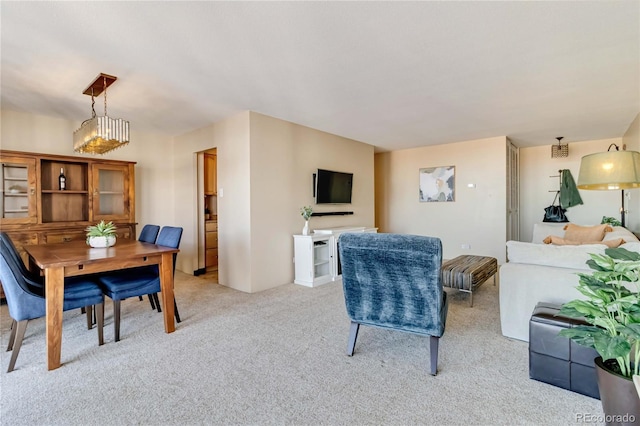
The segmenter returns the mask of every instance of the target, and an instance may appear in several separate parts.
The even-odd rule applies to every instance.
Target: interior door
[[[507,241],[514,240],[518,241],[520,237],[519,208],[519,149],[508,140],[507,145],[507,212],[506,216],[507,220],[507,226],[506,233]]]

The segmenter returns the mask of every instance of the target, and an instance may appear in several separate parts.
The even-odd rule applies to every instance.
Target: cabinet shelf
[[[84,190],[42,190],[41,192],[44,194],[58,194],[62,195],[69,194],[88,194],[88,191]]]
[[[7,177],[4,177],[5,182],[6,181],[23,182],[27,182],[27,178],[8,177]]]

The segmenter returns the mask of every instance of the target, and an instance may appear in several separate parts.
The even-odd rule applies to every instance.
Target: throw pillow
[[[632,232],[625,228],[620,226],[613,226],[613,232],[607,232],[604,237],[602,241],[613,239],[622,238],[626,242],[635,242],[639,241],[638,239]]]
[[[560,245],[575,245],[598,244],[603,244],[610,248],[614,248],[618,247],[626,242],[622,238],[614,239],[603,241],[593,241],[581,242],[565,239],[555,236],[549,236],[542,241],[546,244]]]
[[[564,228],[566,225],[566,223],[534,223],[533,230],[532,243],[542,244],[543,240],[546,236],[553,235],[561,237],[564,237],[565,232]]]
[[[568,224],[565,228],[565,232],[564,239],[572,241],[582,242],[595,241],[599,242],[602,241],[606,232],[610,232],[614,229],[610,225],[606,224],[591,226],[581,226],[573,224]]]

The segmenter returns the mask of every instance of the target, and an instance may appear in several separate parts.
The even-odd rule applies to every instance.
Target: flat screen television
[[[351,203],[352,193],[353,174],[333,171],[318,168],[316,176],[316,204],[347,204]]]

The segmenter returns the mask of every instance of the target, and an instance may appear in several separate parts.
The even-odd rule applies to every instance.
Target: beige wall
[[[551,145],[526,148],[520,148],[520,240],[525,241],[531,241],[533,224],[542,221],[545,207],[551,204],[555,195],[552,191],[559,189],[559,181],[557,176],[559,170],[569,169],[576,183],[578,182],[581,157],[586,155],[607,150],[611,143],[621,146],[622,138],[604,139],[606,140],[585,141],[569,144],[569,155],[565,158],[551,158]],[[620,219],[621,191],[613,191],[579,190],[582,199],[584,204],[569,208],[566,213],[569,221],[582,225],[590,225],[600,223],[603,216],[608,216]],[[640,206],[638,202],[640,195],[640,190],[634,189],[627,192],[630,197],[627,201],[627,208],[630,212],[627,216],[627,227],[636,232],[640,231]],[[632,149],[629,143],[626,149]]]
[[[196,217],[197,185],[188,183],[196,177],[195,169],[186,170],[195,163],[196,152],[217,146],[218,182],[218,210],[219,280],[221,284],[247,292],[257,292],[293,281],[293,234],[300,232],[304,223],[298,211],[304,205],[313,205],[316,211],[347,210],[356,212],[353,216],[339,216],[330,218],[311,218],[312,228],[358,224],[372,227],[374,219],[373,178],[373,150],[372,146],[253,112],[245,112],[201,130],[177,137],[174,149],[174,166],[177,171],[175,181],[182,189],[176,191],[176,216],[184,219],[185,234],[183,240],[184,268],[190,272],[197,268],[197,223],[189,224],[187,220]],[[353,204],[347,206],[318,208],[313,204],[312,173],[318,168],[354,172]]]
[[[136,219],[139,224],[151,223],[184,227],[176,268],[189,274],[198,268],[198,211],[197,153],[214,147],[218,149],[218,169],[219,283],[247,292],[256,292],[293,281],[293,234],[302,231],[303,221],[298,210],[304,205],[313,205],[316,211],[343,210],[355,211],[355,215],[311,218],[312,228],[349,225],[372,226],[374,221],[373,168],[373,146],[255,113],[243,112],[233,117],[175,138],[132,131],[130,145],[105,155],[105,158],[136,161]],[[1,149],[72,155],[72,133],[80,124],[64,120],[6,110],[2,110]],[[354,173],[353,205],[316,207],[313,203],[312,174],[318,167]]]
[[[373,146],[252,112],[243,113],[174,139],[159,135],[136,132],[132,125],[132,143],[103,157],[136,162],[136,219],[139,224],[152,223],[184,227],[184,234],[176,267],[189,274],[197,268],[197,167],[196,152],[218,147],[218,184],[224,195],[218,197],[220,283],[243,291],[255,292],[293,281],[292,234],[299,233],[303,225],[298,208],[311,204],[316,211],[355,211],[353,216],[313,217],[311,229],[348,225],[373,226],[378,226],[381,232],[403,232],[442,237],[446,259],[462,254],[488,254],[504,261],[506,187],[506,137],[500,137],[377,154],[374,161]],[[551,159],[550,145],[520,149],[521,241],[530,240],[533,223],[541,221],[544,207],[550,204],[558,181],[548,177],[567,167],[577,182],[580,159],[583,155],[606,150],[610,143],[626,143],[627,149],[640,151],[640,119],[638,114],[622,138],[571,143],[567,159]],[[72,155],[72,133],[81,124],[44,116],[1,110],[0,149]],[[354,173],[353,204],[342,206],[315,206],[312,192],[312,174],[318,167]],[[423,167],[456,165],[456,201],[452,203],[419,203],[418,198],[418,170]],[[585,204],[568,210],[568,217],[576,223],[589,224],[599,222],[603,215],[619,217],[620,195],[618,191],[580,191]],[[640,190],[628,190],[629,228],[640,232]],[[470,244],[471,250],[462,249],[461,244]],[[374,203],[374,162],[375,166],[375,208]]]
[[[373,146],[274,118],[251,112],[251,239],[252,291],[258,291],[293,281],[293,235],[301,232],[304,222],[300,214],[300,207],[311,204],[315,211],[354,211],[353,215],[341,216],[312,217],[310,224],[311,229],[326,227],[351,225],[374,226],[374,175]],[[318,206],[314,204],[312,175],[319,168],[354,173],[352,204],[335,206],[326,205]]]
[[[476,254],[496,257],[501,264],[505,261],[506,181],[506,136],[485,139],[375,154],[376,196],[376,224],[382,232],[407,233],[439,237],[443,243],[444,258],[449,259],[462,254]],[[418,198],[419,168],[455,165],[455,202],[420,202]],[[470,245],[470,249],[462,249],[463,244]],[[469,188],[467,184],[474,184],[476,188]]]
[[[250,175],[249,112],[244,112],[207,127],[175,138],[173,157],[174,168],[180,171],[175,177],[177,188],[175,210],[185,229],[180,249],[183,256],[181,268],[184,272],[191,273],[198,268],[198,225],[197,198],[198,194],[197,177],[197,153],[215,147],[217,151],[218,213],[219,283],[244,291],[251,291],[251,244],[249,179]]]
[[[623,136],[622,141],[626,146],[627,150],[634,151],[640,151],[640,113],[638,113],[633,121]]]
[[[636,233],[640,233],[640,189],[625,190],[626,198],[626,204],[628,212],[627,217],[627,227],[631,229]],[[625,145],[627,150],[640,152],[640,114],[639,112],[623,136],[622,140]]]
[[[137,162],[136,167],[136,219],[139,224],[138,231],[144,223],[154,223],[166,225],[174,224],[174,211],[169,207],[174,204],[174,191],[166,188],[173,188],[173,168],[170,154],[172,147],[172,140],[166,136],[137,132],[132,124],[131,141],[129,145],[106,154],[104,158]],[[0,113],[2,126],[0,132],[0,149],[13,150],[74,156],[72,138],[73,132],[82,124],[65,120],[2,109]],[[76,155],[80,157],[90,157],[90,155]]]

